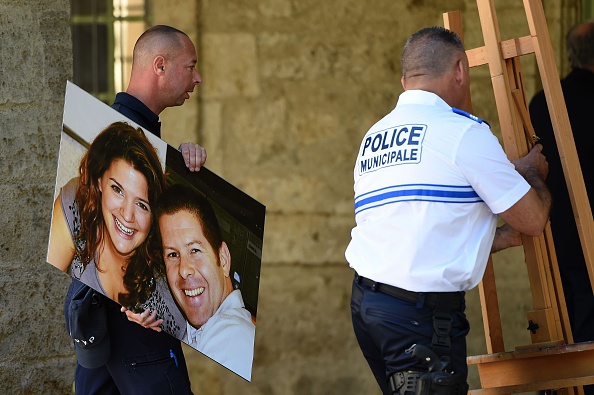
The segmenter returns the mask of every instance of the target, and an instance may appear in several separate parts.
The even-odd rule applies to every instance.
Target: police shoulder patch
[[[488,126],[490,127],[490,125],[488,122],[465,111],[454,107],[452,107],[452,111],[457,114],[468,118],[480,124],[484,123]]]

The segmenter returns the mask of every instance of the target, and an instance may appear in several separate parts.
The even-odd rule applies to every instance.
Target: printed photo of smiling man
[[[165,275],[172,295],[187,321],[182,340],[202,353],[246,379],[250,381],[252,367],[255,331],[252,316],[245,306],[240,289],[234,289],[231,279],[231,255],[227,244],[224,240],[215,212],[207,199],[199,194],[194,188],[179,183],[167,188],[156,204],[155,215],[163,260],[159,271]]]

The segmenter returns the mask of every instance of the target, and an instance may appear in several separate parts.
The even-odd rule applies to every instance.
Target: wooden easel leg
[[[479,285],[479,290],[487,349],[488,354],[505,351],[500,313],[496,287],[495,277],[492,258],[489,258],[483,279]]]
[[[492,261],[488,263],[484,278],[479,287],[488,352],[492,355],[469,357],[470,363],[477,364],[484,389],[472,391],[487,394],[502,394],[565,387],[555,392],[559,394],[583,394],[583,389],[577,386],[591,383],[594,376],[590,371],[580,370],[588,359],[582,360],[585,354],[575,352],[577,346],[588,350],[591,345],[581,344],[558,345],[573,342],[550,226],[548,223],[542,236],[534,238],[523,237],[524,251],[532,295],[534,311],[528,313],[528,318],[534,320],[541,328],[532,335],[532,344],[514,352],[503,352],[504,346]],[[531,35],[501,42],[493,0],[477,0],[477,4],[485,46],[468,51],[470,65],[488,64],[495,96],[505,151],[511,160],[524,156],[536,141],[528,112],[519,56],[535,53],[559,150],[591,282],[594,286],[594,224],[563,99],[541,0],[523,0]],[[457,33],[463,39],[460,12],[450,12],[444,15],[445,27]],[[538,355],[533,361],[515,361],[535,351]],[[511,371],[504,369],[509,363],[515,366]],[[550,367],[551,356],[558,360]],[[469,98],[466,110],[472,112]]]

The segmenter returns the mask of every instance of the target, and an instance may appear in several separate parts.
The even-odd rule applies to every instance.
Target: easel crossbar
[[[524,37],[502,41],[500,44],[501,52],[503,59],[510,59],[516,57],[534,53],[533,41],[531,36],[524,36]],[[474,67],[488,64],[487,54],[487,50],[485,46],[472,49],[466,51],[468,58],[470,67]]]

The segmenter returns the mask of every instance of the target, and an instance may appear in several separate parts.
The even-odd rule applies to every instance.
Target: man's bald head
[[[459,58],[461,54],[465,56],[465,51],[462,43],[459,37],[453,32],[441,27],[429,27],[421,30],[413,34],[407,41],[404,48],[402,58],[402,68],[403,78],[406,79],[417,77],[428,77],[433,78],[438,77],[447,72],[451,67]]]
[[[573,68],[583,68],[588,69],[594,72],[594,20],[574,26],[568,33],[566,39],[568,57]]]
[[[190,38],[183,32],[173,27],[162,25],[158,25],[148,29],[139,37],[134,48],[132,69],[129,83],[126,92],[135,97],[143,103],[158,116],[165,108],[181,105],[190,97],[190,93],[194,91],[195,86],[201,83],[202,79],[196,68],[197,58],[196,49]]]
[[[170,26],[162,25],[157,25],[148,29],[140,36],[135,45],[133,53],[133,68],[144,68],[151,65],[155,57],[160,55],[166,59],[171,60],[183,47],[184,43],[183,38],[188,36],[183,32]]]

